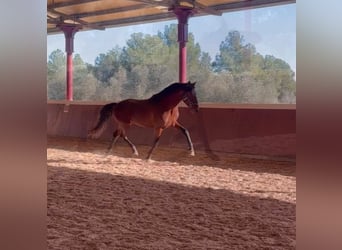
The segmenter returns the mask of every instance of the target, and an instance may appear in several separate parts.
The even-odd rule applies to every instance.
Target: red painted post
[[[186,82],[187,76],[187,52],[186,43],[184,42],[180,42],[179,45],[179,82],[184,83]]]
[[[186,83],[187,79],[187,54],[186,43],[188,40],[188,18],[193,14],[193,10],[190,8],[183,7],[179,7],[174,9],[174,12],[177,17],[178,21],[178,31],[179,53],[179,82],[184,83]]]
[[[68,53],[67,51],[67,61],[66,78],[67,82],[66,91],[66,98],[68,101],[72,101],[73,99],[73,64],[72,53]]]
[[[69,102],[73,100],[73,61],[72,57],[74,40],[74,35],[80,28],[79,26],[73,25],[61,25],[60,28],[64,33],[65,37],[65,48],[67,55],[67,60],[66,81],[67,79],[66,88],[66,98]]]

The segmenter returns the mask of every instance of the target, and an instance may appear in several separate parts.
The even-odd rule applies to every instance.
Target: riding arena
[[[187,74],[187,63],[197,50],[197,43],[187,52],[187,44],[192,38],[188,33],[188,19],[197,16],[221,15],[226,12],[245,10],[295,3],[291,0],[246,1],[217,0],[209,1],[199,0],[189,1],[141,0],[95,1],[47,0],[47,34],[65,33],[66,71],[65,99],[51,98],[47,103],[47,249],[57,249],[182,250],[273,249],[296,249],[296,105],[271,102],[264,104],[238,103],[233,101],[210,100],[206,103],[197,101],[196,87],[201,87],[202,93],[210,89],[219,78],[227,92],[221,93],[222,87],[213,93],[226,97],[237,84],[231,84],[230,80],[246,80],[245,88],[237,94],[258,92],[264,98],[265,93],[277,94],[279,92],[250,87],[272,84],[282,85],[283,81],[266,78],[265,82],[251,77],[250,71],[236,78],[231,72],[218,76],[217,71],[211,71],[204,85],[195,77],[213,66],[208,53],[204,53],[191,74]],[[156,71],[158,85],[165,88],[145,99],[134,99],[123,94],[122,100],[100,101],[96,98],[73,100],[73,67],[74,35],[81,30],[97,30],[167,20],[178,22],[175,37],[165,31],[178,45],[178,57],[172,52],[171,63],[169,77],[179,79],[169,84],[158,80],[163,71]],[[254,54],[256,69],[250,67],[258,77],[266,77],[262,71],[268,64],[259,62],[263,57],[247,44],[239,49],[244,60],[243,68],[249,66]],[[232,65],[231,60],[237,54],[235,49],[222,55],[228,63],[222,70]],[[244,24],[249,35],[252,22],[251,12],[246,12]],[[126,72],[134,73],[133,66],[141,66],[138,62],[127,65],[126,56],[119,56],[127,67]],[[142,82],[147,86],[151,78],[139,79],[139,83],[131,83],[125,75],[130,88],[136,88]],[[50,85],[61,91],[65,90],[53,81]],[[268,74],[281,71],[266,68]],[[219,46],[224,53],[226,41]],[[95,77],[87,83],[94,87]],[[143,47],[143,57],[150,52]],[[267,59],[276,65],[279,60]],[[228,26],[222,18],[218,23]],[[280,97],[289,98],[285,91]],[[121,97],[121,92],[110,91]],[[159,37],[161,46],[166,42]],[[91,65],[86,65],[87,70],[91,70]],[[103,42],[96,38],[96,44]]]
[[[176,112],[178,117],[178,106],[160,104],[156,107],[168,107],[154,111],[162,115],[157,119],[146,119],[139,116],[130,116],[141,128],[134,126],[128,130],[130,126],[126,116],[120,115],[121,109],[133,115],[135,108],[139,107],[139,113],[151,117],[148,104],[136,106],[122,102],[127,106],[110,105],[109,108],[120,107],[111,111],[112,125],[102,128],[102,135],[97,139],[93,138],[90,133],[96,124],[105,105],[73,105],[49,103],[47,160],[48,174],[48,212],[47,229],[49,249],[239,249],[295,249],[296,193],[295,161],[293,157],[294,134],[281,128],[273,135],[267,127],[262,129],[258,126],[235,130],[245,134],[252,133],[256,135],[243,138],[224,138],[222,131],[234,130],[234,124],[245,116],[247,122],[258,110],[243,110],[235,109],[224,119],[219,114],[227,111],[221,108],[217,109],[216,119],[207,119],[214,113],[212,108],[201,108],[196,112],[181,104],[180,120],[187,132],[177,127],[179,123],[176,119],[168,123],[170,117]],[[281,111],[259,110],[262,120],[253,123],[265,122],[265,118],[272,119]],[[166,124],[174,124],[175,128],[166,129],[162,135],[158,132],[167,128]],[[283,110],[285,119],[294,114],[288,110]],[[176,104],[185,98],[183,91],[181,97],[177,99]],[[124,121],[121,125],[114,125],[120,118]],[[223,123],[227,118],[230,122],[223,126],[217,122]],[[148,121],[153,121],[153,126],[147,126]],[[276,127],[274,123],[269,122],[270,126]],[[285,151],[285,155],[278,154]]]

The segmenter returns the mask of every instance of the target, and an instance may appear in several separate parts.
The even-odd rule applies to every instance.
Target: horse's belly
[[[131,125],[135,125],[140,127],[144,127],[148,128],[155,127],[155,121],[154,123],[153,117],[143,116],[139,115],[136,117],[132,117],[131,121]]]

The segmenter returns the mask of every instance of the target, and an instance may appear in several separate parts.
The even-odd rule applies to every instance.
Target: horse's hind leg
[[[116,143],[120,136],[122,136],[125,141],[131,146],[134,155],[138,155],[138,152],[135,146],[128,138],[122,130],[118,129],[113,133],[113,137],[111,142],[108,148],[107,153],[110,153],[113,147]]]
[[[107,150],[107,153],[110,153],[113,147],[119,138],[121,134],[122,133],[118,130],[116,130],[113,134],[112,140]]]
[[[131,147],[133,151],[133,154],[137,156],[139,155],[137,150],[134,144],[130,141],[126,135],[124,135],[123,138]]]
[[[192,141],[191,140],[189,132],[187,129],[177,122],[176,121],[175,127],[181,131],[186,137],[189,147],[191,157],[192,156],[196,155],[195,154],[195,153]]]

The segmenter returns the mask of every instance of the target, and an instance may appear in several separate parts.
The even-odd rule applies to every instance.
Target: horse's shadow
[[[47,241],[49,248],[53,247],[60,249],[77,247],[85,249],[120,249],[239,249],[255,249],[262,245],[267,248],[293,249],[295,244],[295,204],[274,199],[250,196],[224,189],[214,189],[181,185],[173,183],[139,178],[60,167],[49,166],[47,210]]]

